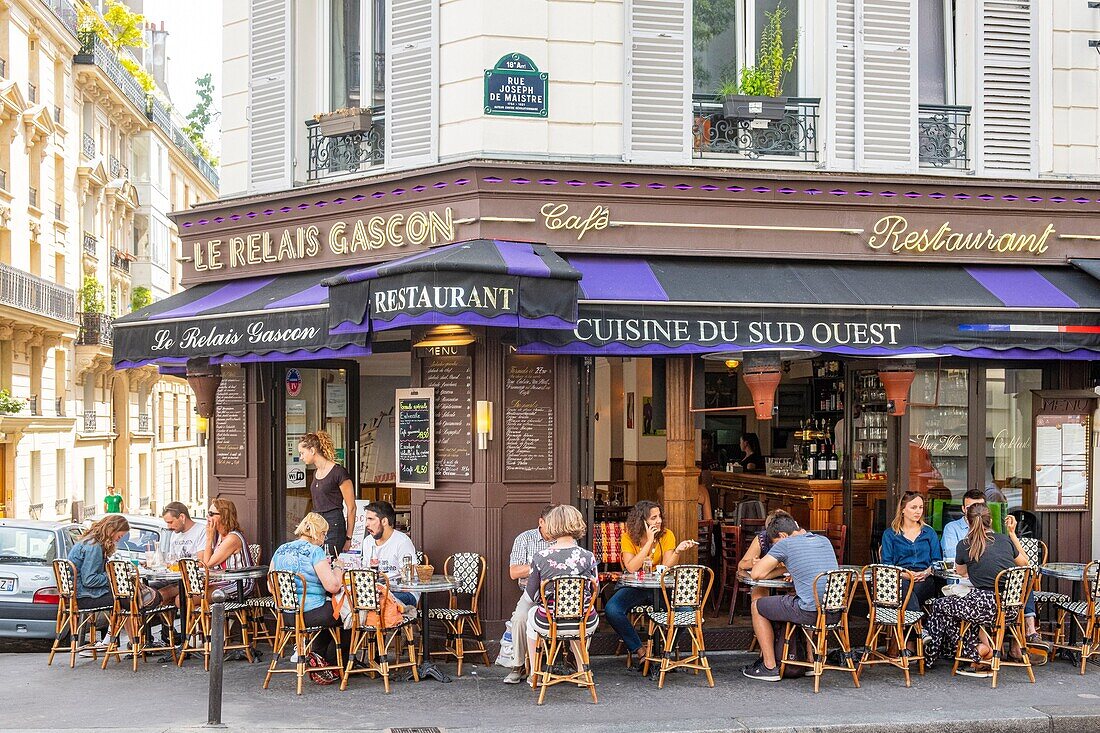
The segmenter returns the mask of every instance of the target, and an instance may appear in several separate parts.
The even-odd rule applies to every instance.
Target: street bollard
[[[211,608],[211,639],[208,702],[208,725],[215,726],[221,726],[222,707],[224,648],[224,609],[225,595],[223,591],[217,590],[212,593],[213,604]]]

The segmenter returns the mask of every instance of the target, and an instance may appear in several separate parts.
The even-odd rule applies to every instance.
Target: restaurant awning
[[[797,348],[859,356],[934,354],[997,358],[1096,358],[1100,348],[1100,290],[1092,276],[1073,268],[972,265],[753,260],[743,259],[654,258],[579,255],[566,258],[583,275],[577,327],[571,331],[522,331],[520,352],[620,355],[629,356],[784,348]]]
[[[367,355],[370,351],[365,334],[329,335],[327,289],[320,284],[321,280],[337,275],[339,271],[327,270],[201,284],[116,320],[113,327],[113,360],[116,368],[128,368],[154,363],[164,367],[183,365],[191,358],[209,358],[212,363],[348,357]]]
[[[543,244],[489,240],[472,240],[425,251],[395,261],[342,273],[323,281],[329,288],[329,325],[333,334],[388,330],[418,325],[459,325],[572,330],[575,324],[580,273]]]

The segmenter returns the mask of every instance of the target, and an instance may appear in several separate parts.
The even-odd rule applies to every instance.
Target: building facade
[[[75,5],[60,1],[7,3],[0,32],[0,75],[8,103],[5,120],[10,136],[0,150],[5,217],[0,233],[5,274],[5,339],[0,347],[4,388],[27,406],[4,417],[4,512],[9,516],[55,517],[88,516],[100,512],[107,485],[116,485],[124,495],[128,510],[145,512],[176,497],[201,505],[205,490],[202,448],[195,421],[188,417],[189,394],[184,383],[150,369],[117,373],[111,368],[112,320],[133,310],[135,292],[144,289],[153,301],[178,291],[180,241],[166,213],[216,197],[218,175],[181,131],[180,116],[170,114],[161,90],[149,95],[103,40],[80,28]]]

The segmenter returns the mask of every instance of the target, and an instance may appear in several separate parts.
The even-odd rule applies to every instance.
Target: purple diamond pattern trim
[[[225,218],[220,216],[219,217],[215,217],[213,221],[216,223],[223,223],[225,220]]]
[[[928,197],[937,200],[945,198],[946,196],[945,194],[938,192],[935,192],[928,194]]]
[[[209,223],[209,220],[205,219],[200,219],[198,223],[201,225],[205,225]]]
[[[238,214],[234,214],[230,216],[230,220],[235,221],[233,222],[239,221],[242,217]]]
[[[682,191],[692,190],[694,187],[690,185],[686,184],[677,184],[673,187],[677,190]]]
[[[614,184],[607,181],[601,180],[593,183],[594,186],[602,188],[613,187]]]
[[[184,222],[183,226],[187,228],[193,226],[193,223],[189,221],[188,222]]]
[[[834,189],[828,192],[835,196],[842,196],[847,195],[848,192],[842,189]]]
[[[753,192],[760,194],[767,193],[771,193],[771,188],[764,186],[757,186],[752,189]]]
[[[419,185],[415,186],[411,189],[413,192],[420,193],[426,190],[426,187],[423,185]]]
[[[727,191],[737,193],[745,191],[744,187],[733,185],[726,188]]]
[[[1067,200],[1063,197],[1059,196],[1056,196],[1049,199],[1051,202],[1061,204],[1059,203],[1063,203]]]
[[[467,178],[461,178],[454,181],[455,185],[462,186],[468,185],[471,181]]]
[[[1078,204],[1085,204],[1090,202],[1089,198],[1079,197],[1072,200]]]
[[[812,196],[821,194],[823,191],[815,188],[805,189],[805,193]]]
[[[1043,197],[1036,196],[1032,195],[1034,196],[1030,196],[1025,199],[1029,202],[1033,203],[1037,203],[1043,201]]]
[[[334,205],[335,204],[344,204],[346,201],[346,199],[342,197],[339,197],[333,200]]]
[[[859,197],[866,197],[873,196],[872,192],[865,190],[860,190],[855,192],[855,195]]]
[[[356,195],[352,197],[352,201],[360,202],[364,200],[365,200],[366,196],[362,194],[356,194]]]
[[[543,185],[555,185],[559,182],[555,179],[549,178],[544,178],[537,181]]]
[[[442,189],[447,187],[449,185],[445,182],[438,182],[434,184],[433,183],[433,188],[438,189],[436,190]]]
[[[620,184],[622,188],[633,189],[637,188],[641,185],[630,181]]]
[[[392,195],[396,196],[400,196],[406,193],[406,190],[401,188],[397,188],[392,191]]]
[[[502,178],[494,176],[488,176],[484,178],[483,177],[483,181],[487,183],[495,184],[503,182]]]
[[[778,192],[782,194],[789,195],[797,193],[797,189],[787,188],[789,187],[784,187],[779,189],[778,188]]]
[[[665,184],[657,183],[649,183],[646,187],[652,190],[658,190],[666,188]]]
[[[892,198],[897,196],[898,194],[892,191],[882,191],[879,195],[883,197]]]
[[[972,197],[968,194],[962,193],[956,193],[953,198],[957,200],[968,200]]]
[[[1008,194],[1003,196],[1002,195],[1002,200],[1012,202],[1019,200],[1019,197],[1013,194]]]
[[[703,191],[709,192],[713,192],[719,190],[719,187],[715,186],[711,184],[704,184],[698,188]]]
[[[245,215],[249,218],[255,218],[258,216],[257,212],[251,211]]]
[[[531,183],[530,179],[519,177],[521,178],[515,178],[511,179],[511,183],[518,185],[525,185]]]
[[[986,194],[982,194],[977,197],[980,200],[984,202],[995,200],[995,196],[987,193]]]
[[[575,179],[573,179],[566,181],[566,185],[573,187],[582,187],[586,185],[586,183]]]
[[[328,205],[327,201],[322,200],[317,202],[316,201],[315,206],[318,208],[323,208]]]
[[[915,199],[922,198],[923,194],[916,192],[911,191],[904,194],[905,197],[911,199]]]

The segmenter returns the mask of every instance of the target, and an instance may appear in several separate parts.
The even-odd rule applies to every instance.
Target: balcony
[[[41,0],[42,3],[51,9],[55,16],[57,16],[62,23],[74,36],[78,35],[78,28],[77,11],[74,5],[68,0]]]
[[[28,508],[29,514],[31,519],[35,520],[39,520],[42,518],[43,504],[42,502],[30,504]]]
[[[27,402],[29,411],[32,416],[41,416],[40,397],[37,393],[29,397]]]
[[[38,192],[37,188],[33,187],[28,187],[28,202],[31,207],[38,208]]]
[[[74,58],[75,64],[88,64],[97,66],[134,105],[143,112],[146,108],[146,93],[131,73],[122,66],[116,54],[92,31],[81,31],[78,35],[81,45],[80,51]]]
[[[119,159],[112,154],[109,158],[109,164],[108,171],[112,179],[119,178],[121,166]]]
[[[86,158],[90,159],[95,157],[96,149],[94,138],[89,133],[83,133],[82,138],[82,155]]]
[[[38,86],[32,83],[27,83],[27,99],[29,104],[33,105],[37,104],[38,100]]]
[[[139,413],[137,417],[137,431],[141,433],[147,433],[151,432],[151,416],[147,413]]]
[[[918,114],[919,136],[919,159],[921,167],[945,169],[969,170],[970,166],[969,152],[970,106],[965,106],[920,104]]]
[[[309,157],[307,173],[309,181],[320,180],[376,168],[384,165],[384,110],[380,107],[372,108],[372,123],[369,130],[331,137],[322,136],[317,120],[306,120]]]
[[[96,237],[92,234],[85,231],[83,234],[82,245],[84,254],[91,257],[96,258],[97,256],[97,249],[98,243]]]
[[[110,261],[111,267],[127,274],[130,274],[130,264],[132,256],[112,246],[110,255],[111,257]]]
[[[65,404],[66,400],[62,397],[63,398],[55,398],[55,415],[59,417],[64,417],[66,413]]]
[[[75,323],[75,291],[18,270],[0,262],[0,304],[68,323]]]
[[[197,167],[199,171],[216,189],[219,185],[219,177],[217,172],[214,168],[203,156],[183,131],[172,125],[172,138],[174,143],[193,164]]]
[[[172,136],[172,124],[170,114],[167,108],[156,98],[148,95],[146,107],[146,116],[166,134]]]
[[[817,126],[820,98],[789,98],[783,118],[778,120],[748,119],[731,119],[724,116],[722,102],[716,98],[698,95],[693,98],[693,158],[714,158],[816,162],[818,158]]]
[[[69,507],[69,500],[66,498],[60,498],[55,500],[55,515],[61,516],[66,513]]]
[[[54,207],[54,217],[55,221],[61,222],[63,218],[63,214],[62,205],[60,202],[55,202]]]
[[[83,412],[83,433],[94,433],[98,432],[98,415],[94,410],[90,411],[87,410]]]
[[[77,346],[111,346],[112,338],[113,318],[105,314],[90,312],[83,312],[79,314],[80,327],[77,342]]]

